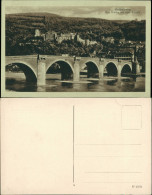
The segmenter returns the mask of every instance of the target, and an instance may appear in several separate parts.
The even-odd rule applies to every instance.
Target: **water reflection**
[[[111,86],[116,85],[116,81],[117,83],[120,82],[120,80],[118,81],[116,78],[115,80],[111,80],[107,81],[109,80],[106,81],[107,85],[113,85]]]
[[[81,87],[79,83],[73,83],[73,87],[74,91],[77,91],[75,92],[79,91],[79,90]]]
[[[27,83],[24,77],[20,77],[20,78],[16,77],[14,73],[6,77],[6,90],[10,91],[31,92],[129,92],[133,91],[144,92],[145,90],[145,78],[143,77],[131,78],[127,77],[123,77],[119,79],[115,77],[104,77],[104,79],[100,80],[96,78],[81,78],[79,82],[67,81],[61,81],[60,79],[56,78],[51,78],[51,75],[50,77],[46,79],[46,85],[42,86],[37,86],[36,84],[32,83]]]
[[[46,91],[46,87],[44,86],[37,86],[37,91],[40,92],[45,92]]]

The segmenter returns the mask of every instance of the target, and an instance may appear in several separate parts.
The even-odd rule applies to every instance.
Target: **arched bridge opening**
[[[121,76],[126,76],[130,75],[131,71],[132,73],[131,67],[127,64],[125,64],[122,69],[121,72]]]
[[[117,76],[118,75],[118,71],[116,65],[112,62],[110,62],[106,65],[105,69],[105,73],[106,71],[107,76]]]
[[[46,73],[47,74],[60,74],[60,79],[63,80],[71,80],[73,77],[73,70],[71,64],[68,63],[68,62],[61,60],[59,60],[54,62],[47,68]],[[56,79],[58,78],[53,77]]]
[[[37,77],[33,69],[28,65],[23,63],[18,62],[14,62],[16,63],[13,63],[6,65],[6,71],[8,71],[8,70],[15,73],[23,72],[25,76],[24,78],[22,75],[23,80],[25,78],[27,82],[31,82],[36,83],[37,81]]]
[[[89,61],[85,63],[85,67],[84,65],[83,68],[81,70],[81,74],[83,74],[83,73],[87,75],[88,78],[95,78],[99,76],[99,73],[98,66],[96,65],[97,64],[91,61]]]

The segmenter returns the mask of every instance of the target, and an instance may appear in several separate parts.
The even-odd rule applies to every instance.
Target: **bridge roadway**
[[[87,73],[88,77],[92,77],[96,74],[98,73],[99,77],[99,79],[103,79],[104,75],[104,71],[106,67],[106,69],[108,74],[112,76],[114,72],[120,79],[122,72],[126,73],[126,71],[136,74],[140,72],[140,68],[139,64],[137,60],[132,61],[126,60],[111,59],[101,58],[93,57],[95,58],[87,57],[76,57],[64,56],[42,55],[39,56],[35,55],[26,55],[24,56],[6,56],[5,61],[5,65],[16,65],[21,68],[21,69],[24,73],[27,81],[37,82],[38,85],[43,85],[45,84],[46,74],[47,72],[54,63],[58,63],[60,65],[61,73],[61,79],[64,80],[73,79],[74,82],[78,82],[80,78],[80,73],[82,69],[86,66],[87,66]]]

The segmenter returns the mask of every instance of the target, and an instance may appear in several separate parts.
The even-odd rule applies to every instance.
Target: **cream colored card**
[[[140,98],[150,97],[150,85],[151,73],[150,75],[151,60],[150,56],[151,50],[151,1],[99,1],[85,0],[81,1],[71,0],[58,0],[60,1],[50,0],[43,1],[37,0],[30,1],[22,0],[2,0],[2,42],[1,46],[2,50],[1,71],[1,75],[2,79],[1,86],[2,97],[79,97],[122,97],[126,98],[129,97]],[[74,36],[78,40],[70,45],[68,42],[63,48],[59,40],[59,45],[48,41],[47,37],[42,46],[41,42],[34,51],[32,49],[36,47],[35,38],[39,37],[42,39],[53,32],[59,39],[71,39],[68,37]],[[56,62],[62,71],[58,74],[54,74],[48,73],[50,69]],[[7,67],[12,65],[17,66],[23,72],[18,72],[12,73],[10,68],[6,71]],[[128,22],[129,27],[125,25],[125,36],[122,40],[119,34],[124,27],[119,26]],[[115,56],[108,56],[112,49],[116,52]],[[129,51],[134,50],[132,57],[128,55],[126,51]],[[136,48],[143,48],[140,52],[136,55]],[[107,46],[109,39],[113,45]],[[102,52],[103,56],[93,54]],[[48,21],[55,21],[52,26]],[[96,20],[102,21],[96,25]],[[77,44],[83,44],[78,48]],[[125,37],[125,44],[123,46],[123,42]],[[94,49],[95,43],[98,47]],[[125,50],[123,53],[118,50]],[[108,41],[104,43],[105,38]],[[61,47],[63,51],[59,51]],[[49,13],[51,16],[49,20]],[[92,50],[88,49],[92,47]]]
[[[130,194],[151,195],[151,111],[151,103],[150,99],[58,99],[18,99],[1,99],[1,165],[2,169],[1,174],[1,193],[4,194],[105,194]]]

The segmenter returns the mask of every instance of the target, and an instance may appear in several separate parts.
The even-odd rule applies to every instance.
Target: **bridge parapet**
[[[32,59],[30,58],[34,59],[32,58],[37,58],[37,55],[26,55],[22,56],[6,56],[5,59],[23,59],[21,60],[26,59]]]

